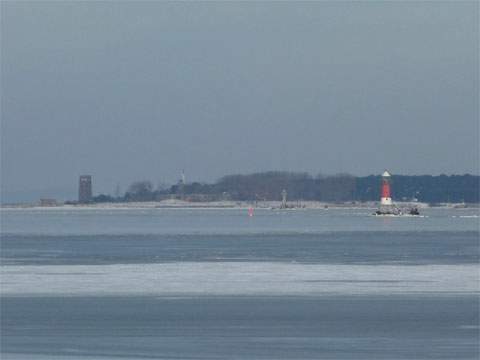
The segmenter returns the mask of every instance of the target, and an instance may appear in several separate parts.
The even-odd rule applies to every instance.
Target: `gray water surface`
[[[428,209],[422,218],[375,218],[365,209],[280,211],[257,210],[251,219],[244,210],[192,210],[186,209],[106,210],[1,210],[1,359],[479,359],[479,252],[478,209]]]

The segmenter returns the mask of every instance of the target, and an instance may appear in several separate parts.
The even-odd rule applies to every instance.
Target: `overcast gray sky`
[[[4,200],[14,200],[15,194],[42,189],[52,195],[76,197],[77,176],[84,173],[94,175],[94,192],[112,192],[118,182],[124,188],[135,179],[175,182],[184,168],[188,180],[212,181],[225,174],[274,170],[308,171],[313,174],[347,172],[357,175],[379,173],[386,168],[397,174],[479,173],[479,2],[265,2],[259,3],[71,2],[31,2],[1,1],[1,177]]]

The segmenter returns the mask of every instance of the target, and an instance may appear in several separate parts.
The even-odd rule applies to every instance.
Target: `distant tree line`
[[[374,201],[379,200],[381,176],[355,177],[349,174],[323,175],[313,176],[307,173],[303,173],[272,171],[245,175],[230,175],[223,177],[213,184],[195,182],[184,184],[180,182],[169,187],[160,186],[155,189],[151,181],[139,181],[132,184],[127,190],[123,196],[115,197],[103,194],[95,197],[94,202],[155,201],[171,198],[184,199],[190,201],[210,201],[221,200],[254,201],[280,200],[283,188],[287,191],[289,200],[311,200],[331,202]],[[392,176],[392,185],[393,199],[399,201],[409,201],[416,200],[429,203],[456,202],[479,203],[480,176],[466,175],[415,176],[397,175]]]

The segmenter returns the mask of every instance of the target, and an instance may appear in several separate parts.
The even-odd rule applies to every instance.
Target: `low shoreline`
[[[190,202],[179,200],[165,200],[163,201],[141,202],[126,202],[104,203],[80,204],[60,204],[52,206],[42,206],[38,204],[5,204],[0,207],[2,209],[40,209],[63,210],[94,210],[107,209],[111,210],[150,209],[246,209],[252,207],[258,209],[280,209],[281,201],[263,201],[259,202],[249,201],[231,201],[209,202]],[[377,202],[362,202],[334,203],[315,201],[293,201],[288,203],[289,208],[285,210],[332,209],[375,209],[379,206]],[[426,203],[414,202],[396,202],[396,206],[414,206],[420,209],[429,208],[447,208],[451,209],[458,208],[479,208],[479,204],[445,203],[432,206]]]

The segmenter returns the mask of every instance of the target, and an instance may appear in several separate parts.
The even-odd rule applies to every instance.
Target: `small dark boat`
[[[420,215],[419,211],[417,207],[412,207],[411,209],[410,207],[409,214],[410,215]]]

